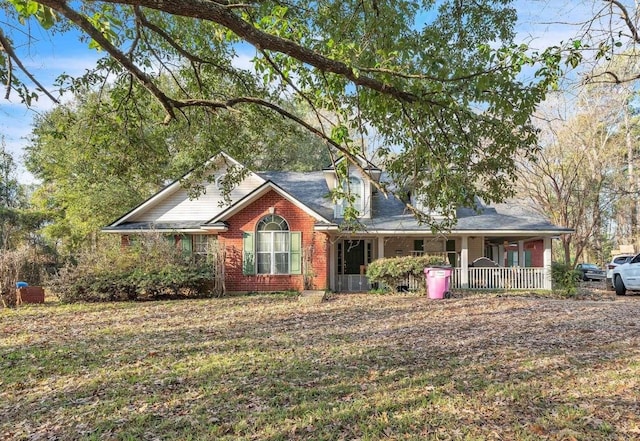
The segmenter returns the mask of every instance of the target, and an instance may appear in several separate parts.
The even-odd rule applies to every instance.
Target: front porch
[[[336,238],[331,249],[331,289],[338,292],[364,292],[375,288],[369,281],[366,275],[367,264],[379,258],[426,254],[440,258],[453,267],[453,272],[450,284],[451,289],[488,290],[551,290],[551,237],[511,238],[516,240],[510,240],[478,236],[460,236],[455,238],[413,237],[394,237],[380,236],[343,239]],[[425,291],[425,279],[411,277],[402,283],[400,288],[412,291]],[[473,267],[473,261],[483,256],[497,263],[496,267]]]
[[[546,274],[544,268],[528,267],[498,267],[494,268],[467,268],[467,283],[465,287],[462,282],[462,268],[454,268],[450,282],[450,289],[489,290],[546,290],[545,285]],[[368,280],[367,275],[340,275],[337,281],[337,292],[365,292],[375,288]],[[408,277],[401,285],[409,291],[425,291],[425,278]]]

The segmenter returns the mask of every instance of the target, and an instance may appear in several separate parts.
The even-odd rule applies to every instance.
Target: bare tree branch
[[[47,88],[42,85],[26,68],[16,54],[10,42],[1,29],[0,30],[0,50],[4,50],[8,55],[10,60],[12,60],[20,69],[36,86],[42,90],[45,95],[55,103],[59,103],[59,101],[49,92]],[[7,83],[7,90],[5,99],[9,98],[11,79],[11,63],[8,61],[9,69],[9,75]]]
[[[640,42],[640,37],[637,29],[630,16],[626,7],[618,0],[604,0],[616,6],[620,11],[621,18],[624,20],[627,27],[631,33],[631,38],[636,42]]]

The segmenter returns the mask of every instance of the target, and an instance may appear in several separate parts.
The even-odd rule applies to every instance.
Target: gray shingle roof
[[[200,225],[204,224],[207,220],[191,220],[187,221],[156,222],[126,222],[114,227],[109,226],[102,229],[104,231],[120,231],[127,230],[131,231],[142,230],[153,230],[162,231],[164,230],[171,231],[189,229],[199,229]]]
[[[293,172],[272,171],[270,172],[260,172],[257,174],[265,179],[272,181],[288,193],[327,219],[331,220],[334,216],[333,204],[328,197],[329,191],[322,171],[307,172],[303,173]]]
[[[503,230],[553,232],[562,233],[571,232],[566,228],[556,226],[538,213],[518,201],[489,206],[479,205],[479,212],[471,208],[458,208],[457,213],[457,223],[453,229],[457,231],[496,231]],[[329,198],[325,180],[322,172],[299,173],[295,172],[261,172],[260,175],[267,180],[271,180],[300,201],[328,219],[340,224],[341,219],[334,219],[334,213],[333,204]],[[370,230],[387,230],[422,231],[429,230],[429,226],[419,224],[415,217],[409,213],[403,202],[393,196],[386,197],[379,193],[374,193],[372,200],[372,219],[362,219],[362,223]]]
[[[519,201],[488,206],[479,205],[479,210],[468,208],[457,208],[457,223],[452,229],[459,232],[470,231],[486,231],[498,236],[500,231],[517,231],[555,233],[559,234],[571,232],[570,229],[554,225],[541,215]],[[303,173],[278,171],[257,173],[264,178],[271,181],[298,200],[328,220],[340,224],[342,219],[334,219],[334,204],[328,197],[328,188],[322,171],[308,172]],[[393,196],[386,197],[382,194],[375,192],[372,198],[372,219],[361,219],[362,223],[367,230],[387,231],[430,232],[430,226],[419,223],[400,200]],[[191,229],[199,229],[207,219],[164,222],[125,222],[115,227],[105,227],[103,231],[129,231],[154,229],[167,231]]]

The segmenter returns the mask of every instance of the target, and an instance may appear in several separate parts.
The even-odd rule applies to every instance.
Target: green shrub
[[[424,268],[430,266],[445,265],[444,260],[438,257],[430,256],[407,256],[403,257],[398,257],[379,259],[374,261],[367,266],[367,276],[371,283],[378,283],[395,290],[397,286],[401,285],[403,280],[409,275],[416,277],[424,277]]]
[[[214,276],[214,266],[211,262],[197,264],[190,261],[181,252],[162,240],[149,240],[144,244],[140,244],[124,249],[114,243],[107,245],[96,251],[79,256],[77,260],[64,266],[48,283],[49,288],[64,302],[86,301],[90,302],[136,300],[147,300],[188,297],[207,297],[213,294],[211,287]]]
[[[566,295],[574,296],[577,292],[577,288],[581,277],[581,273],[570,266],[569,265],[556,262],[552,262],[552,281],[554,290],[564,291]]]

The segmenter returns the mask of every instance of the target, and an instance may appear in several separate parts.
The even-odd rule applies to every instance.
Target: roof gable
[[[203,222],[221,212],[225,210],[224,198],[221,190],[217,187],[216,178],[207,183],[202,194],[197,198],[191,199],[186,189],[181,185],[181,181],[190,177],[191,171],[158,192],[136,207],[112,223],[108,228],[114,228],[124,223],[143,222],[156,224],[180,221],[198,221]],[[231,190],[230,196],[232,204],[264,183],[264,179],[258,175],[248,170],[248,174],[236,187]],[[208,160],[205,166],[219,161],[219,166],[206,175],[208,179],[212,174],[222,175],[229,166],[239,167],[246,169],[243,165],[222,151]]]

